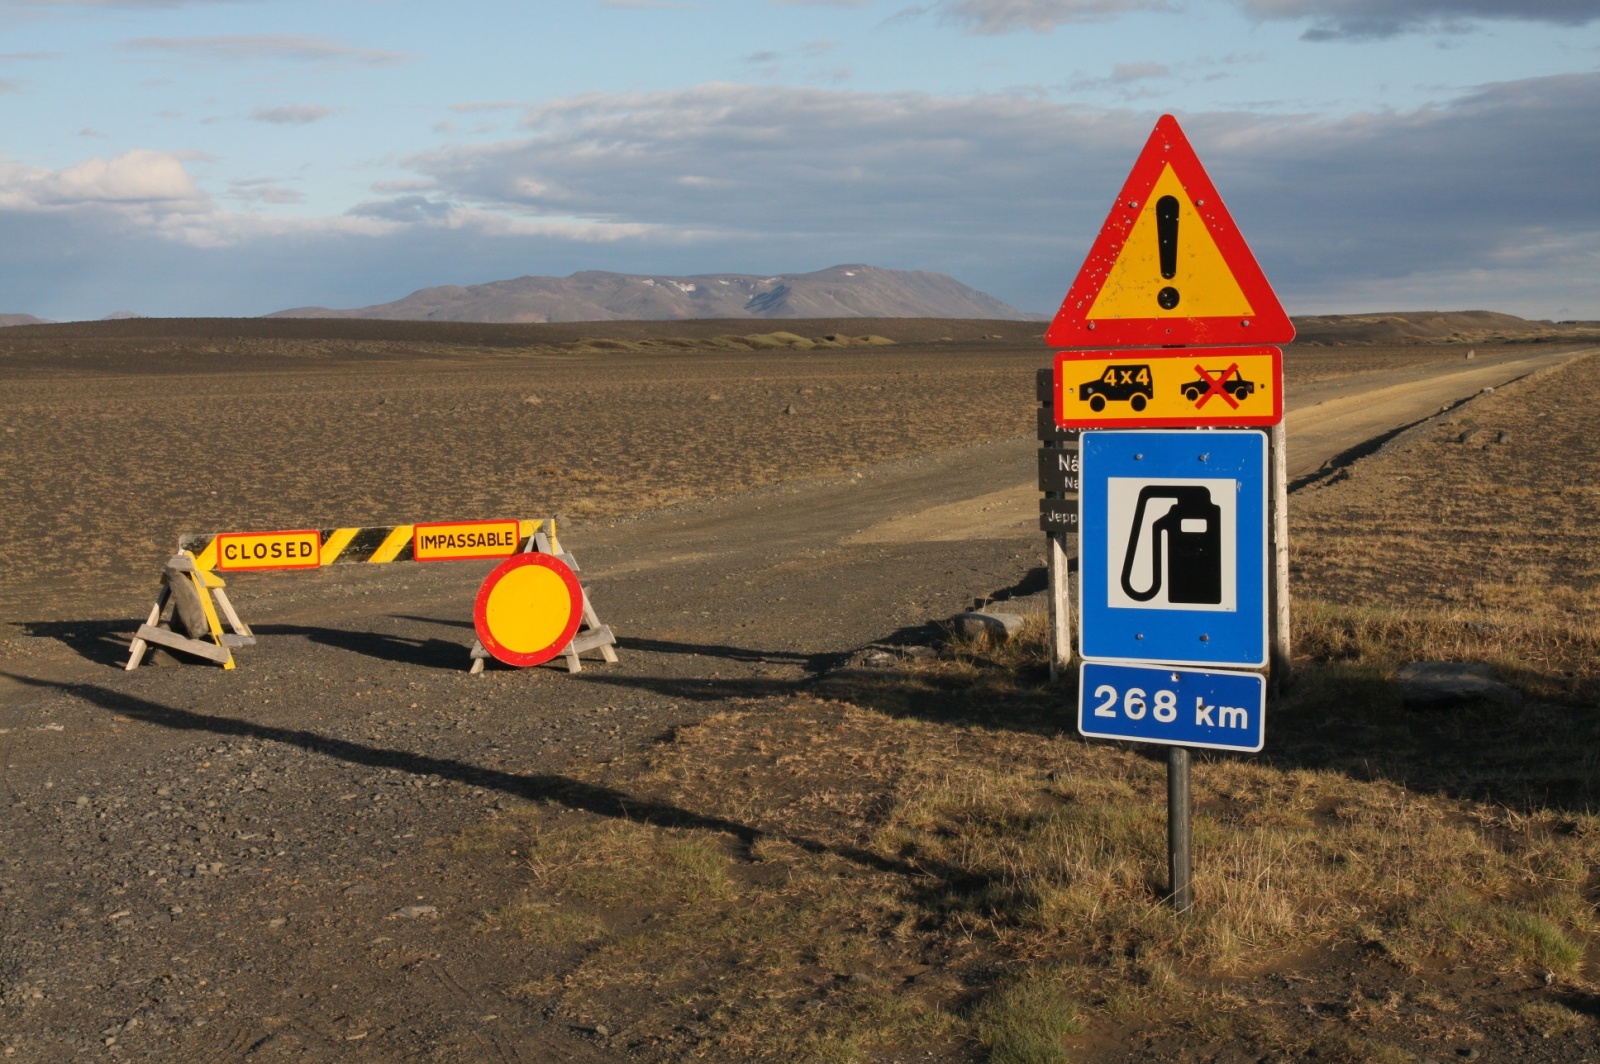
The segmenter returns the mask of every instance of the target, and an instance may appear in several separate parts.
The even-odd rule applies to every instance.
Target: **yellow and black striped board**
[[[179,538],[179,549],[192,552],[197,567],[203,570],[239,571],[313,568],[334,564],[358,563],[375,564],[404,561],[444,561],[506,558],[518,553],[541,524],[547,525],[553,551],[559,553],[554,521],[504,519],[484,521],[434,522],[388,526],[281,531],[185,534]]]

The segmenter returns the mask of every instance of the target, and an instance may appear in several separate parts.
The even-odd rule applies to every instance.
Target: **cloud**
[[[800,270],[851,261],[946,272],[1028,310],[1055,309],[1157,116],[1068,105],[1035,96],[948,97],[712,84],[674,91],[578,95],[525,111],[517,138],[423,152],[403,161],[413,176],[374,185],[374,197],[333,218],[223,209],[196,187],[176,154],[136,152],[53,171],[0,163],[0,273],[9,291],[44,293],[47,280],[120,255],[125,280],[103,303],[171,313],[263,312],[297,304],[357,305],[390,299],[424,285],[586,269],[675,272]],[[1592,175],[1600,165],[1600,74],[1576,74],[1486,85],[1445,103],[1405,112],[1371,111],[1335,118],[1207,112],[1180,119],[1270,277],[1292,312],[1476,306],[1535,316],[1600,317],[1600,217],[1592,208]],[[226,276],[266,285],[221,305],[169,303],[217,291]],[[229,198],[270,205],[277,183],[236,186]],[[42,297],[20,308],[60,319],[73,309]],[[147,288],[147,261],[163,263],[165,289]],[[264,272],[268,263],[289,263],[275,281]]]
[[[1247,13],[1261,20],[1313,20],[1304,37],[1309,40],[1361,40],[1389,37],[1408,32],[1458,30],[1473,20],[1514,20],[1576,27],[1600,18],[1600,0],[1238,0]]]
[[[704,10],[706,5],[702,3],[683,2],[683,0],[600,0],[599,6],[603,8],[631,10],[668,10],[673,11]]]
[[[231,63],[262,60],[325,64],[386,67],[408,63],[412,57],[401,53],[353,48],[323,36],[281,34],[260,34],[195,37],[144,37],[122,42],[124,50],[186,57],[202,61]]]
[[[255,109],[250,116],[252,120],[271,124],[290,125],[303,125],[312,123],[339,112],[341,108],[313,105],[286,105],[276,107]]]
[[[279,206],[299,204],[306,201],[306,196],[298,190],[287,188],[263,179],[234,181],[230,183],[229,197],[244,202],[260,203]]]
[[[472,101],[449,105],[449,110],[455,113],[465,114],[492,111],[515,110],[524,108],[526,104],[510,100],[501,100],[497,101]]]
[[[433,181],[440,199],[515,216],[580,218],[610,225],[649,225],[655,237],[838,249],[831,258],[948,264],[972,283],[986,282],[1022,305],[1040,307],[1040,292],[1067,284],[1063,263],[1081,256],[1154,117],[1095,111],[1020,96],[960,98],[708,85],[674,92],[580,95],[529,111],[522,123],[528,137],[496,144],[454,147],[415,156],[407,163]],[[1369,112],[1334,120],[1225,114],[1194,116],[1184,122],[1242,221],[1267,269],[1301,300],[1337,301],[1345,286],[1363,278],[1411,279],[1474,276],[1478,301],[1495,302],[1481,279],[1546,271],[1525,249],[1546,247],[1552,233],[1567,234],[1565,261],[1548,265],[1556,284],[1570,295],[1586,283],[1572,265],[1600,247],[1600,219],[1588,208],[1590,175],[1600,166],[1600,75],[1570,75],[1487,86],[1447,104],[1405,113]],[[1020,273],[1049,259],[1057,261],[1053,282]]]
[[[1178,9],[1171,0],[943,0],[936,7],[943,17],[965,27],[968,32],[983,35],[995,35],[1024,30],[1045,33],[1062,24],[1106,21],[1133,11],[1174,11]]]
[[[195,184],[184,163],[195,156],[137,148],[112,158],[94,157],[58,170],[0,161],[0,218],[51,218],[77,233],[100,232],[104,238],[137,236],[199,248],[238,247],[270,234],[336,232],[376,235],[393,230],[373,220],[276,217],[232,213],[220,208],[211,196]],[[286,204],[297,193],[283,189],[253,193],[252,188],[274,188],[254,180],[244,180],[232,188],[234,198]]]
[[[252,3],[256,0],[0,0],[0,8],[26,9],[31,8],[41,9],[64,8],[129,9],[170,9],[202,3],[222,4],[233,3]]]
[[[378,218],[400,222],[437,221],[447,219],[455,208],[451,203],[413,194],[385,200],[364,202],[350,209],[349,214],[360,217]]]
[[[0,163],[0,208],[16,210],[44,210],[89,205],[128,207],[158,211],[191,211],[206,203],[206,198],[189,177],[181,161],[175,154],[141,149],[108,159],[96,157],[59,170]]]
[[[1114,64],[1110,80],[1115,83],[1127,83],[1170,76],[1171,72],[1166,65],[1152,61],[1141,61]]]

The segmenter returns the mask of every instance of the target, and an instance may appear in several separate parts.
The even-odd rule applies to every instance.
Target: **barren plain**
[[[13,1059],[583,1060],[770,1059],[886,1060],[1437,1059],[1473,1053],[1565,1062],[1597,1055],[1594,919],[1544,909],[1566,954],[1424,947],[1368,896],[1366,941],[1291,887],[1259,940],[1211,961],[1192,951],[1218,934],[1151,922],[1160,890],[1134,875],[1141,910],[1113,930],[1057,900],[1055,931],[982,849],[950,848],[984,791],[967,773],[1025,780],[1028,803],[1089,802],[1084,772],[1141,808],[1130,846],[1159,863],[1155,765],[1132,751],[1071,738],[1070,690],[979,659],[952,679],[936,622],[982,600],[1024,597],[1040,587],[1033,479],[1034,371],[1050,358],[1028,323],[874,321],[784,323],[802,338],[885,336],[893,346],[737,342],[750,322],[578,327],[425,327],[353,322],[125,323],[0,332],[0,672],[0,747],[8,812],[0,836],[0,1052]],[[1287,356],[1296,595],[1334,606],[1452,612],[1528,693],[1544,746],[1517,761],[1514,742],[1469,757],[1470,738],[1349,706],[1353,732],[1328,734],[1326,706],[1286,714],[1264,757],[1200,765],[1202,862],[1256,802],[1306,809],[1307,823],[1374,823],[1388,806],[1478,831],[1499,854],[1544,846],[1543,876],[1575,876],[1569,850],[1595,833],[1591,765],[1571,751],[1593,741],[1594,678],[1555,642],[1516,642],[1529,616],[1581,647],[1594,615],[1597,559],[1585,533],[1600,456],[1585,427],[1600,396],[1585,348],[1539,345],[1292,349]],[[232,673],[191,664],[121,673],[126,644],[179,532],[557,515],[598,610],[621,636],[618,664],[466,674],[472,594],[487,565],[379,566],[237,577],[233,597],[261,638]],[[1076,1000],[1048,1055],[1031,1058],[1003,1038],[1018,982],[1043,972]],[[1204,871],[1200,898],[1220,907],[1234,872]],[[1483,734],[1517,737],[1515,722],[1474,717]],[[1192,944],[1163,960],[1152,931]],[[1571,889],[1592,898],[1592,866]],[[1534,889],[1507,881],[1506,905]]]

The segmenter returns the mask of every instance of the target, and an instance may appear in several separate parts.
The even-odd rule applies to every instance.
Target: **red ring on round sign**
[[[568,566],[551,555],[531,552],[512,556],[494,569],[479,588],[474,605],[474,627],[481,643],[495,659],[512,666],[527,667],[542,664],[557,656],[571,641],[581,621],[583,594],[576,576]]]

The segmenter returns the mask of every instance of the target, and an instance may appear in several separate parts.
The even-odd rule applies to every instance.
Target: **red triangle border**
[[[1163,115],[1145,144],[1077,276],[1045,334],[1046,344],[1059,348],[1095,348],[1161,345],[1279,344],[1293,341],[1295,329],[1174,116]],[[1143,204],[1168,164],[1189,195],[1242,292],[1256,312],[1250,317],[1160,317],[1087,320],[1087,315],[1111,271],[1140,212],[1129,203]]]

